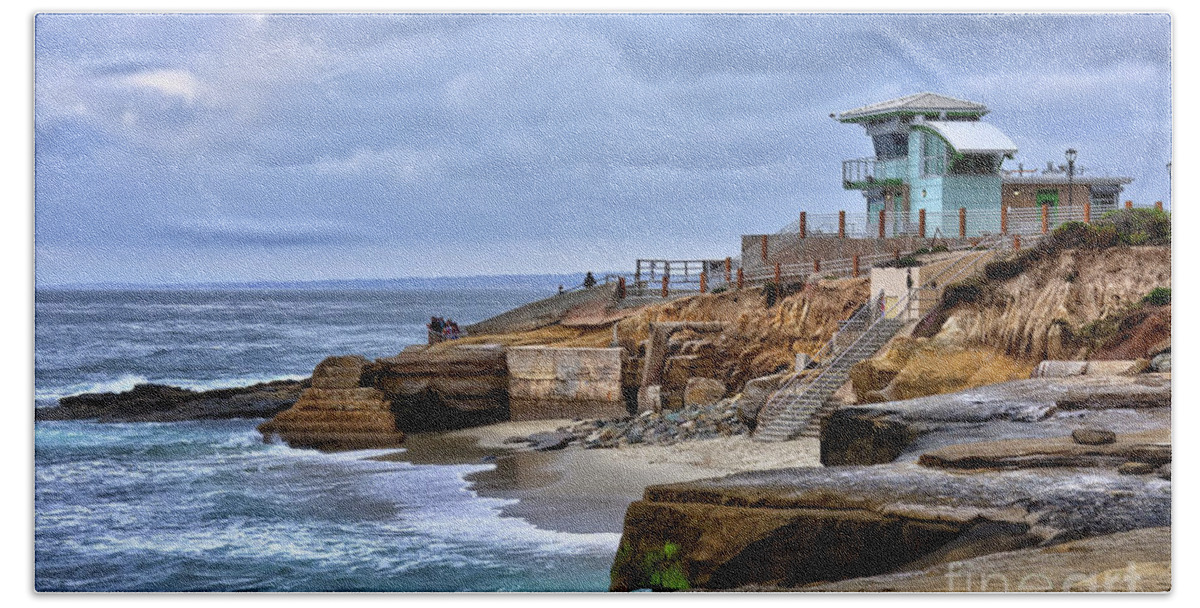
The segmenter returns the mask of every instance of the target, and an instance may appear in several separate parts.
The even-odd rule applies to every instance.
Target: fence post
[[[1125,208],[1128,209],[1132,209],[1133,207],[1133,203],[1131,200],[1127,200],[1126,202],[1125,200]]]
[[[728,284],[732,281],[732,266],[731,257],[727,257],[725,260],[725,283]]]
[[[885,210],[881,209],[878,216],[879,223],[878,230],[878,235],[880,239],[885,238],[886,231],[885,222]]]
[[[1047,234],[1049,230],[1049,205],[1044,203],[1041,210],[1042,214],[1041,216],[1042,224],[1042,234]]]
[[[742,267],[739,267],[737,271],[737,289],[742,290],[744,286],[744,271]]]
[[[898,261],[900,259],[901,255],[900,249],[896,248],[898,249],[894,249],[893,253],[894,255],[894,260]]]
[[[624,277],[618,277],[617,291],[618,299],[625,299],[626,295],[626,281]]]
[[[1019,234],[1015,234],[1013,238],[1013,246],[1014,250],[1019,251],[1021,248],[1021,240]]]
[[[801,239],[805,239],[807,235],[806,224],[806,212],[801,210],[799,218],[799,235]]]
[[[1091,223],[1091,210],[1090,201],[1085,201],[1083,208],[1083,219],[1084,223]]]
[[[1008,205],[1001,205],[1001,219],[1000,234],[1008,234]]]
[[[965,239],[966,235],[966,219],[967,211],[965,207],[960,207],[959,214],[959,239]]]
[[[846,238],[846,213],[843,209],[839,213],[839,223],[838,234],[839,238]]]
[[[813,263],[813,270],[814,274],[819,273],[820,271],[820,260],[814,258]]]
[[[781,263],[776,262],[775,267],[775,282],[777,286],[782,286]]]
[[[764,263],[768,260],[768,236],[764,234],[761,237],[761,258]]]
[[[1163,205],[1162,201],[1156,201],[1155,203],[1155,207],[1156,211],[1161,212],[1163,211]]]
[[[701,294],[707,293],[707,272],[701,272],[699,282],[700,280],[700,285],[699,289]]]
[[[854,278],[858,278],[860,274],[860,258],[858,254],[854,254],[852,258],[852,273]]]
[[[662,298],[668,298],[669,279],[669,275],[664,275],[662,278],[662,283],[661,292]]]
[[[919,209],[919,238],[923,239],[926,238],[926,209]]]

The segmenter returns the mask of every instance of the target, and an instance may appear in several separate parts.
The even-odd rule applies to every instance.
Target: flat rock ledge
[[[1046,546],[1077,539],[1170,525],[1171,483],[1154,476],[1127,476],[1104,470],[1083,480],[1075,471],[1062,469],[1018,470],[966,476],[905,463],[865,467],[798,468],[742,473],[722,478],[648,487],[642,500],[630,505],[611,575],[611,590],[735,589],[750,586],[797,588],[805,585],[921,569],[999,552]]]
[[[58,407],[35,408],[35,420],[96,420],[100,422],[167,422],[245,418],[268,418],[291,407],[311,383],[307,380],[280,380],[243,387],[199,391],[150,383],[137,385],[130,390],[118,393],[89,393],[61,398]]]
[[[1171,396],[1170,374],[1141,374],[1136,376],[1078,376],[1063,378],[1039,378],[994,384],[954,393],[893,402],[845,407],[836,411],[821,429],[821,462],[827,466],[881,464],[900,459],[916,460],[921,454],[936,448],[955,444],[1006,439],[1070,436],[1078,428],[1103,427],[1117,432],[1130,433],[1169,427]]]

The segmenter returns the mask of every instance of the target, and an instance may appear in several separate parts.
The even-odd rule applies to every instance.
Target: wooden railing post
[[[1042,234],[1047,234],[1049,231],[1049,205],[1044,203],[1041,210],[1043,215],[1041,217],[1042,221]]]
[[[886,234],[885,217],[885,210],[881,209],[878,214],[878,235],[880,239],[884,239]]]
[[[725,283],[727,284],[731,282],[732,278],[732,264],[731,257],[727,257],[725,260]]]
[[[618,277],[617,292],[618,299],[625,299],[626,295],[626,282],[625,277]]]
[[[1091,223],[1091,210],[1090,201],[1085,201],[1083,208],[1083,219],[1084,223]]]
[[[814,274],[816,274],[820,272],[820,260],[818,259],[814,259],[813,262],[813,270]]]
[[[920,209],[919,212],[919,231],[918,229],[919,238],[923,239],[926,238],[926,209]]]
[[[662,298],[668,298],[669,282],[669,275],[664,275],[662,278],[662,283],[661,292]]]
[[[894,249],[893,253],[894,255],[894,260],[898,261],[901,257],[901,253],[899,249]]]
[[[761,235],[761,258],[764,263],[768,260],[768,235]]]
[[[1162,201],[1156,201],[1155,203],[1155,207],[1156,211],[1161,212],[1163,211],[1163,205]]]
[[[1008,234],[1008,209],[1007,205],[1001,205],[1001,215],[1000,234]]]
[[[700,285],[699,289],[701,294],[707,293],[707,272],[701,272],[699,280],[700,281]]]
[[[737,289],[742,290],[744,286],[744,271],[742,267],[739,267],[737,271]]]
[[[775,267],[775,282],[777,286],[782,285],[781,264],[782,263],[776,262]]]
[[[860,274],[860,256],[856,253],[852,258],[852,274],[854,278],[858,278]]]
[[[1021,240],[1019,234],[1015,234],[1013,238],[1013,246],[1014,250],[1019,251],[1021,248]]]
[[[839,223],[838,234],[839,238],[846,238],[846,213],[843,209],[839,213]]]
[[[799,237],[802,239],[806,238],[807,234],[806,225],[806,212],[801,210],[799,218]]]
[[[1132,209],[1133,207],[1133,203],[1131,200],[1127,200],[1126,202],[1125,200],[1125,208],[1128,209]]]
[[[960,207],[959,214],[959,239],[965,239],[966,235],[966,219],[967,211],[965,207]]]

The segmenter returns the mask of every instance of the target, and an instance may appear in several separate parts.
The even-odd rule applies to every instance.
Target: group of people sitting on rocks
[[[441,317],[432,316],[430,322],[427,326],[431,333],[440,335],[445,339],[457,339],[463,336],[456,322],[451,319],[445,319]]]

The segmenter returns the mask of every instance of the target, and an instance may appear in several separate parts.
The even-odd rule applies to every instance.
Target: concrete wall
[[[562,348],[535,346],[509,347],[507,354],[509,381],[510,415],[512,420],[527,420],[561,418],[594,418],[619,417],[627,414],[621,383],[621,348]]]

